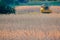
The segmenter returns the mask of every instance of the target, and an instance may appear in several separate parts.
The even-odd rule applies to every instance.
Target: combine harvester
[[[51,10],[50,10],[49,6],[44,4],[43,4],[40,9],[40,12],[43,13],[51,13],[53,11]]]

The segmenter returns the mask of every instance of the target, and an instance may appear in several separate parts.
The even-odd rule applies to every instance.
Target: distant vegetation
[[[22,3],[34,2],[45,1],[60,1],[60,0],[0,0],[0,6],[1,4],[4,5],[20,5]],[[35,4],[36,4],[36,3],[35,2]]]
[[[4,12],[3,13],[10,13],[12,12],[15,13],[15,9],[14,8],[15,6],[17,6],[17,5],[39,5],[42,4],[40,1],[55,1],[55,2],[51,3],[49,5],[52,5],[53,4],[53,5],[60,5],[60,2],[56,2],[57,0],[0,0],[0,13]],[[49,3],[49,2],[45,2],[45,3]],[[59,0],[58,0],[59,1]]]
[[[0,0],[0,14],[6,14],[15,13],[15,9],[10,6],[11,4],[14,5],[14,0],[13,1],[11,0]]]

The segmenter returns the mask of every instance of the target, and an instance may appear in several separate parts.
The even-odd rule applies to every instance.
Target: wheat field
[[[55,14],[57,13],[53,14],[55,13],[48,14],[36,13],[37,14],[31,13],[25,13],[23,14],[19,13],[21,14],[15,13],[17,14],[6,14],[8,15],[2,14],[0,16],[0,40],[60,40],[60,14]]]

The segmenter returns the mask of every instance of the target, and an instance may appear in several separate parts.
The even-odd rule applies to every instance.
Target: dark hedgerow
[[[7,0],[2,0],[0,1],[0,14],[11,14],[11,13],[14,13],[15,14],[15,8],[14,7],[12,8],[11,6],[9,6],[11,4],[9,3],[10,1],[7,2]],[[13,4],[13,2],[11,2],[12,4],[11,5]],[[12,0],[11,0],[12,1]]]
[[[9,6],[0,6],[0,14],[9,14],[14,13],[15,15],[15,8],[13,8]]]

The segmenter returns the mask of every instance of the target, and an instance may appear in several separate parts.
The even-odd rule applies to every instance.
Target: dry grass
[[[32,13],[33,14],[27,14],[23,13],[25,14],[19,14],[13,15],[15,14],[5,15],[0,15],[0,40],[60,40],[60,14],[51,14],[53,13],[49,14],[39,14],[41,13],[36,14]],[[27,8],[22,8],[21,6],[22,9],[21,9],[22,10]],[[34,7],[34,9],[37,8],[37,7]],[[18,8],[18,9],[21,10],[19,9],[21,7]],[[39,8],[40,7],[38,7],[38,8]],[[29,8],[28,7],[28,9],[29,9]],[[19,12],[19,13],[20,13],[21,12]]]

